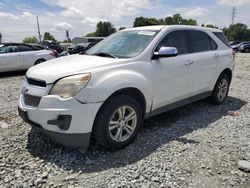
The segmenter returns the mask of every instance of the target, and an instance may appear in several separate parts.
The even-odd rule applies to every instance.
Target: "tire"
[[[248,48],[244,49],[245,54],[246,53],[249,53],[250,51],[250,49]]]
[[[227,74],[221,74],[217,81],[211,96],[208,98],[210,103],[214,104],[219,105],[223,104],[227,98],[229,90],[230,84],[230,80]]]
[[[34,65],[37,65],[46,61],[44,59],[40,59],[36,61]]]
[[[140,106],[136,100],[128,96],[122,95],[120,96],[115,96],[106,101],[99,111],[96,117],[93,129],[93,134],[96,141],[105,148],[109,150],[116,150],[124,148],[128,145],[134,140],[138,133],[140,129],[142,122],[142,110]],[[126,116],[129,120],[129,115],[132,116],[130,120],[126,121]],[[124,110],[124,112],[121,111]]]

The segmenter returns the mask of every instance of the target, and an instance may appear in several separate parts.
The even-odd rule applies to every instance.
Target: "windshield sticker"
[[[138,32],[138,35],[144,35],[151,36],[155,35],[156,32],[146,31],[142,31]]]

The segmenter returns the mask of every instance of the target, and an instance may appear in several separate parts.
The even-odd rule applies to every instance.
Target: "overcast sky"
[[[0,31],[3,35],[3,40],[6,42],[20,42],[25,36],[37,36],[36,15],[39,16],[41,32],[49,32],[55,36],[57,40],[65,40],[65,31],[69,30],[71,38],[84,35],[95,30],[96,23],[99,21],[110,21],[117,27],[121,26],[132,27],[133,23],[135,17],[140,16],[162,18],[179,12],[184,17],[197,19],[199,25],[211,23],[220,27],[224,27],[229,25],[231,21],[231,17],[232,7],[236,5],[237,9],[236,22],[242,22],[250,26],[250,16],[249,12],[250,8],[250,0],[0,0]]]

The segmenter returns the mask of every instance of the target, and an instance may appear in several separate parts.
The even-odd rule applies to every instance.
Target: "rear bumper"
[[[20,107],[18,107],[18,111],[19,115],[25,122],[30,124],[32,127],[33,128],[40,132],[44,134],[53,140],[57,143],[61,145],[66,147],[81,148],[87,149],[89,144],[89,141],[91,133],[83,133],[77,134],[79,133],[75,133],[69,134],[71,133],[64,134],[66,133],[60,133],[44,129],[41,125],[31,121],[28,116],[28,114],[25,110],[24,112]]]

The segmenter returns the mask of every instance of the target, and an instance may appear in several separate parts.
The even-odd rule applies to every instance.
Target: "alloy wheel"
[[[109,134],[112,139],[116,142],[123,142],[129,139],[134,132],[136,128],[137,122],[137,115],[135,110],[129,106],[122,106],[115,111],[112,116],[109,123]]]
[[[228,81],[226,79],[222,79],[218,87],[219,90],[217,95],[219,100],[221,101],[225,99],[224,98],[227,96],[228,90]]]

